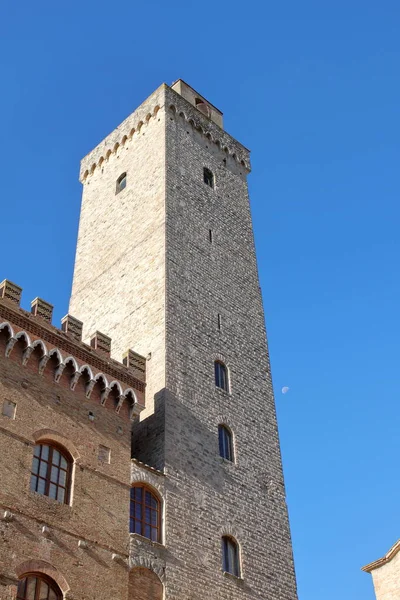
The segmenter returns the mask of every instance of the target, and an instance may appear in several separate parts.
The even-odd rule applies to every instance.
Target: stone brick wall
[[[296,587],[263,312],[257,270],[246,178],[250,167],[249,151],[167,86],[161,86],[150,98],[82,161],[83,199],[70,312],[84,322],[84,340],[97,328],[114,339],[112,356],[119,359],[128,346],[147,357],[146,382],[146,410],[133,428],[134,481],[144,480],[158,489],[163,501],[164,531],[163,544],[155,544],[136,535],[131,536],[130,567],[152,569],[163,583],[165,600],[250,599],[296,600]],[[242,577],[237,578],[222,572],[221,539],[223,535],[235,536],[240,546]],[[234,465],[218,457],[218,426],[221,422],[229,426],[234,433],[236,460]],[[214,360],[222,359],[229,368],[231,393],[216,389],[214,382]],[[215,189],[211,189],[202,182],[204,166],[215,174]],[[115,182],[122,172],[127,172],[127,188],[115,195]]]
[[[371,573],[376,596],[376,600],[398,600],[400,597],[400,539],[392,547],[384,557],[362,568],[362,570]]]
[[[164,111],[155,108],[164,106],[164,86],[155,92],[121,125],[84,159],[82,168],[83,172],[121,142],[117,150],[113,152],[84,179],[82,203],[70,311],[84,323],[83,336],[85,342],[97,328],[113,339],[111,355],[119,361],[129,347],[149,359],[146,366],[148,384],[147,389],[147,414],[153,413],[153,398],[165,385],[165,198],[165,130]],[[127,187],[116,195],[116,181],[123,172],[127,172]],[[134,128],[134,133],[122,145],[123,133],[129,135]]]
[[[297,597],[273,395],[261,297],[258,278],[246,179],[247,169],[205,136],[201,128],[211,130],[215,138],[219,130],[173,91],[167,90],[167,155],[167,377],[165,461],[166,467],[166,539],[176,560],[166,568],[166,598],[201,598],[203,589],[211,599],[268,598],[291,600]],[[232,534],[240,544],[243,580],[223,575],[221,561],[221,538],[222,534]],[[230,426],[235,438],[236,464],[221,460],[218,453],[218,423]],[[217,357],[225,361],[229,370],[231,394],[217,389],[214,382],[214,361]],[[203,181],[204,166],[214,172],[215,188],[211,189]],[[218,329],[218,313],[222,318]],[[212,244],[208,233],[212,229]]]
[[[400,597],[400,553],[397,553],[389,562],[374,570],[372,574],[376,597],[377,600],[398,600]]]

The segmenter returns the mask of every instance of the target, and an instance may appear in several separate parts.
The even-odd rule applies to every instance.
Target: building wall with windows
[[[248,150],[222,129],[222,114],[218,110],[218,123],[196,106],[196,98],[205,99],[181,81],[171,87],[163,85],[82,161],[81,174],[84,190],[70,311],[87,324],[86,335],[95,321],[104,333],[118,340],[122,347],[114,346],[116,359],[123,348],[132,347],[147,357],[147,410],[133,426],[133,456],[139,464],[148,466],[146,477],[163,489],[163,528],[161,540],[150,544],[133,531],[131,542],[131,561],[138,566],[141,561],[164,572],[165,599],[202,598],[206,589],[209,598],[275,598],[293,600],[297,596],[263,313],[256,263],[247,185],[250,163]],[[219,456],[219,425],[225,425],[232,433],[235,461]],[[224,537],[230,549],[237,547],[238,568],[227,574],[223,557]],[[126,187],[116,194],[119,178],[126,172]],[[225,367],[217,375],[216,363]],[[210,104],[210,116],[217,114]]]
[[[31,572],[51,578],[70,599],[125,598],[129,580],[129,531],[128,526],[130,481],[131,417],[139,412],[144,402],[144,383],[133,376],[129,369],[85,345],[68,334],[58,330],[42,318],[23,311],[18,304],[3,297],[0,303],[0,598],[14,598],[19,580]],[[37,489],[34,464],[39,446],[61,452],[70,460],[71,469],[68,496],[57,496],[50,491],[62,483],[55,464],[49,473],[43,460],[40,476],[44,483],[49,478],[49,486]]]
[[[167,345],[166,456],[167,481],[166,524],[168,539],[178,559],[169,576],[171,598],[185,590],[187,597],[197,585],[219,599],[260,598],[295,599],[296,591],[292,554],[263,312],[256,261],[247,184],[249,153],[245,148],[207,119],[173,90],[166,89],[166,126],[167,284],[166,341]],[[239,573],[227,574],[221,559],[222,536],[238,542]],[[218,427],[221,423],[229,427],[234,436],[235,462],[223,460],[219,455]],[[226,383],[214,367],[216,361],[227,367]],[[213,186],[204,181],[204,168],[213,173]]]
[[[19,600],[39,600],[26,594],[28,589],[47,590],[45,600],[111,598],[118,600],[265,600],[296,600],[297,595],[263,311],[258,278],[247,185],[250,168],[249,151],[222,129],[222,113],[180,79],[171,87],[163,85],[81,161],[83,193],[70,311],[63,333],[52,328],[43,301],[30,318],[4,292],[7,311],[14,305],[12,332],[4,326],[4,346],[0,358],[4,385],[0,398],[17,398],[16,419],[3,414],[4,439],[15,445],[10,466],[4,461],[5,488],[3,526],[11,552],[6,551],[5,591],[18,584]],[[50,437],[49,429],[56,431],[55,444],[65,446],[73,460],[71,506],[47,496],[53,481],[43,482],[45,493],[30,490],[31,460],[39,471],[34,445]],[[49,359],[45,362],[36,347],[26,351],[40,333],[47,339]],[[22,326],[22,318],[32,338],[10,342]],[[58,344],[65,348],[61,356],[51,353]],[[69,354],[76,356],[74,365],[66,360]],[[88,356],[88,371],[81,359]],[[100,382],[100,361],[105,370]],[[38,578],[25,578],[32,571]]]

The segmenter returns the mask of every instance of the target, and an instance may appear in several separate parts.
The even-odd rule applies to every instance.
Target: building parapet
[[[229,157],[248,173],[251,169],[249,150],[225,131],[215,122],[206,116],[199,108],[194,106],[178,92],[166,84],[163,84],[150,96],[128,117],[97,146],[82,159],[79,178],[82,183],[88,182],[97,169],[103,169],[110,160],[129,144],[134,142],[137,136],[143,133],[142,128],[148,125],[151,120],[157,118],[159,110],[163,108],[187,121],[188,125],[201,134],[221,152],[221,156]]]
[[[23,339],[24,349],[22,364],[26,366],[31,355],[40,344],[43,355],[42,365],[43,371],[50,357],[56,354],[59,365],[54,377],[57,383],[68,363],[75,369],[71,379],[71,389],[73,390],[80,376],[85,372],[89,378],[85,394],[89,398],[94,386],[101,380],[104,391],[103,396],[105,400],[114,385],[122,403],[124,398],[130,398],[132,405],[132,416],[139,413],[144,407],[145,381],[145,358],[130,350],[127,354],[131,353],[142,366],[142,371],[135,366],[131,367],[127,364],[123,364],[109,357],[108,351],[111,346],[111,339],[97,331],[94,338],[99,341],[100,346],[91,347],[80,340],[83,323],[69,315],[62,319],[62,331],[51,324],[48,311],[43,312],[40,306],[52,306],[38,298],[31,304],[38,307],[38,310],[30,313],[20,307],[21,288],[8,280],[4,280],[0,285],[0,333],[7,328],[8,334],[5,356],[10,356],[15,345]]]

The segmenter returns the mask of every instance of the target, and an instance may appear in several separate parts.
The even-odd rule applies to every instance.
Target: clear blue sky
[[[394,0],[321,2],[316,0],[265,2],[258,0],[202,3],[176,2],[81,1],[36,3],[25,1],[4,4],[1,10],[0,56],[2,88],[0,96],[1,132],[1,221],[2,249],[1,274],[24,287],[23,307],[38,295],[55,304],[55,324],[66,313],[71,282],[81,191],[78,176],[79,160],[161,83],[183,78],[224,111],[226,130],[252,150],[253,171],[249,181],[276,396],[300,600],[372,600],[374,596],[370,575],[360,572],[360,566],[383,555],[400,535],[398,524],[400,485],[398,474],[400,398],[399,389],[399,176],[399,2]],[[285,396],[279,392],[283,385],[291,388]]]

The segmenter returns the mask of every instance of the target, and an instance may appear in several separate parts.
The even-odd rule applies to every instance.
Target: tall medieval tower
[[[144,103],[82,160],[83,196],[70,311],[84,323],[83,339],[88,341],[97,329],[113,340],[112,358],[120,360],[128,347],[146,358],[146,407],[132,427],[132,482],[143,481],[157,491],[162,503],[162,535],[156,542],[134,532],[130,542],[131,566],[147,566],[163,579],[165,600],[267,600],[296,600],[296,586],[262,303],[257,268],[248,195],[249,151],[223,130],[222,113],[180,79],[170,87],[162,84]],[[124,356],[128,368],[135,354]]]

